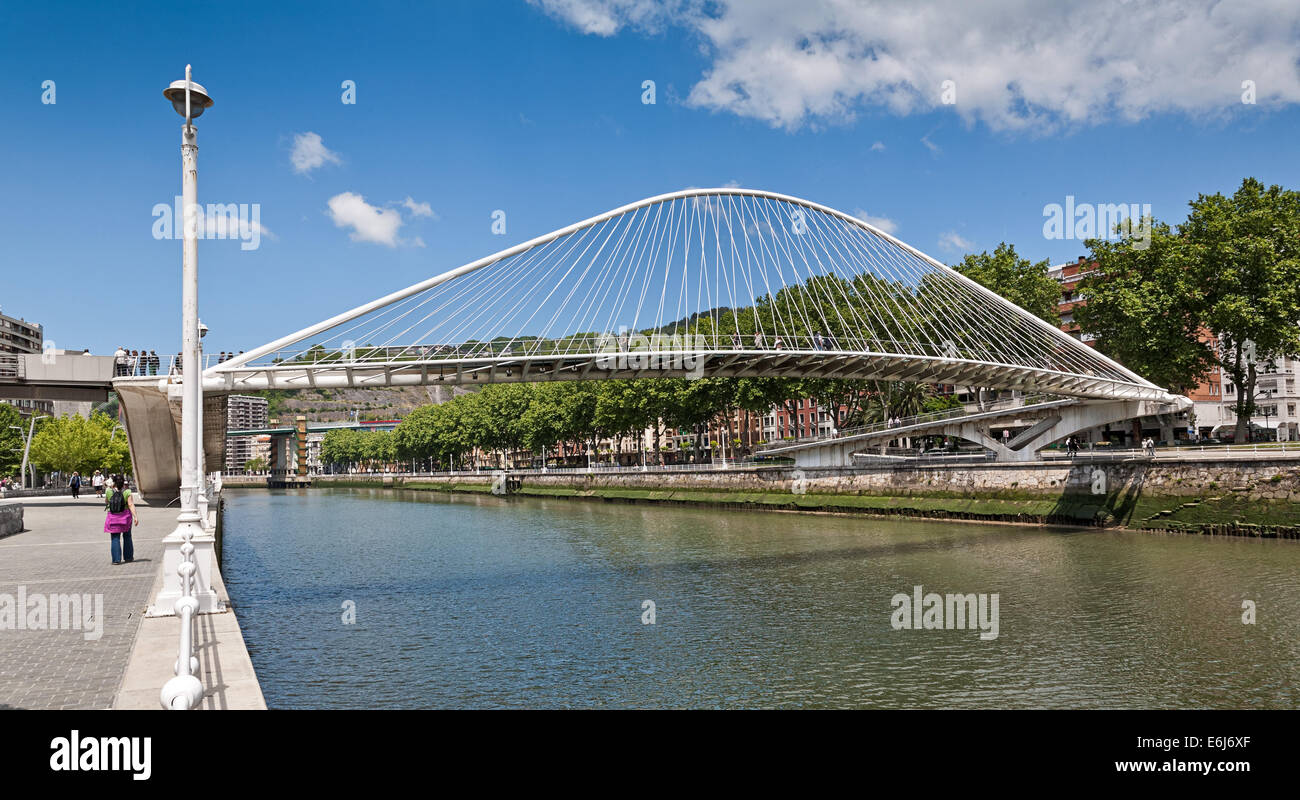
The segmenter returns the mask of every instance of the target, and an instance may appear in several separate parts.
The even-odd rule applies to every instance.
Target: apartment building
[[[227,430],[245,430],[266,428],[268,424],[268,402],[266,398],[246,395],[230,395],[227,400]],[[242,474],[248,461],[260,456],[265,457],[265,448],[259,448],[259,444],[254,437],[243,436],[233,437],[227,436],[226,443],[225,472],[229,474]]]
[[[1256,410],[1250,421],[1252,439],[1295,441],[1300,439],[1300,389],[1298,381],[1300,370],[1300,359],[1283,357],[1269,362],[1258,362],[1255,392]],[[1197,424],[1204,437],[1222,438],[1234,438],[1236,421],[1235,406],[1238,399],[1238,388],[1226,376],[1221,376],[1222,396],[1216,399],[1197,402]]]
[[[13,317],[0,313],[0,353],[26,354],[41,353],[43,345],[43,337],[42,326],[36,323]]]
[[[41,354],[44,345],[43,330],[40,324],[0,313],[0,354]],[[14,399],[0,401],[15,406],[23,416],[54,414],[54,402],[46,400]],[[0,375],[16,373],[16,364],[11,360],[0,359]]]

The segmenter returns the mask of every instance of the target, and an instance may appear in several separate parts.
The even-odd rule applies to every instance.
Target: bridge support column
[[[294,473],[300,477],[306,477],[308,472],[307,465],[307,422],[305,416],[300,415],[295,417],[296,468]]]
[[[833,440],[823,446],[796,451],[794,455],[796,467],[802,468],[813,467],[830,467],[853,466],[852,454],[854,450],[860,448],[848,443],[835,444]]]

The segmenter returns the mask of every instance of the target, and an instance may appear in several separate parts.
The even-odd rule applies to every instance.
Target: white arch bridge
[[[1167,392],[913,247],[853,216],[798,198],[763,191],[723,188],[683,190],[632,203],[487,256],[332,317],[203,371],[203,390],[209,396],[267,389],[300,389],[626,378],[726,376],[901,380],[1054,394],[1081,401],[1053,414],[1071,416],[1070,408],[1091,408],[1074,430],[1124,412],[1187,407],[1190,401]],[[122,398],[138,477],[145,492],[174,492],[178,484],[178,377],[115,379],[114,387]],[[220,431],[206,425],[209,452],[219,452]],[[837,460],[816,442],[817,463]],[[1063,437],[1074,420],[1055,422],[1052,431]]]

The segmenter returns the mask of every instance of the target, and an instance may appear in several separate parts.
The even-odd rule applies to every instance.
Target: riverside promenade
[[[8,600],[12,614],[24,616],[21,624],[9,621],[0,624],[0,709],[160,709],[159,691],[171,675],[178,649],[179,621],[177,617],[144,618],[144,611],[162,583],[162,539],[174,528],[178,509],[138,505],[140,523],[133,533],[135,562],[116,566],[111,564],[108,535],[103,532],[103,502],[88,491],[77,501],[67,495],[16,499],[24,508],[24,531],[0,539],[0,606]],[[234,611],[197,617],[195,647],[205,694],[200,709],[266,708]],[[77,595],[82,613],[55,615],[53,608]],[[19,597],[26,598],[27,611],[17,606]],[[219,576],[217,591],[226,600]]]

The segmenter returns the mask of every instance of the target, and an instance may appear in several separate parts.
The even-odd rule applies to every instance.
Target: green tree
[[[1149,241],[1140,242],[1131,232],[1117,240],[1090,240],[1086,243],[1099,269],[1080,283],[1080,290],[1087,298],[1086,304],[1076,308],[1075,317],[1082,331],[1093,336],[1098,350],[1156,384],[1182,394],[1198,384],[1215,360],[1205,323],[1206,288],[1187,257],[1184,241],[1167,224],[1149,220]]]
[[[1213,350],[1219,364],[1236,388],[1236,442],[1247,441],[1250,418],[1256,410],[1257,363],[1300,354],[1300,193],[1275,186],[1266,187],[1255,178],[1247,178],[1230,198],[1221,194],[1201,195],[1191,203],[1190,215],[1181,229],[1189,268],[1205,285],[1204,325],[1218,336],[1220,346]]]
[[[91,424],[98,427],[106,436],[105,451],[102,462],[98,466],[111,474],[130,474],[132,470],[128,436],[125,427],[118,422],[116,417],[96,410],[90,417]]]
[[[1152,221],[1149,247],[1129,233],[1117,242],[1088,241],[1100,273],[1082,283],[1088,302],[1077,315],[1083,331],[1096,335],[1099,349],[1158,384],[1182,393],[1199,383],[1208,369],[1218,365],[1236,388],[1236,441],[1245,441],[1255,406],[1257,364],[1300,352],[1300,194],[1247,177],[1232,197],[1203,194],[1190,203],[1189,217],[1175,229]]]
[[[22,452],[28,427],[27,421],[22,417],[14,406],[6,403],[0,403],[0,476],[16,476],[21,466]],[[14,430],[15,426],[21,430]]]
[[[31,445],[31,458],[38,470],[68,474],[74,471],[90,472],[104,464],[109,451],[108,442],[109,435],[102,426],[78,415],[65,415],[58,418],[44,420],[39,423]]]
[[[1060,325],[1058,307],[1061,297],[1060,283],[1048,275],[1049,261],[1045,259],[1036,263],[1020,257],[1012,246],[1004,242],[999,244],[993,253],[967,254],[954,269],[1009,301],[1054,326]]]

